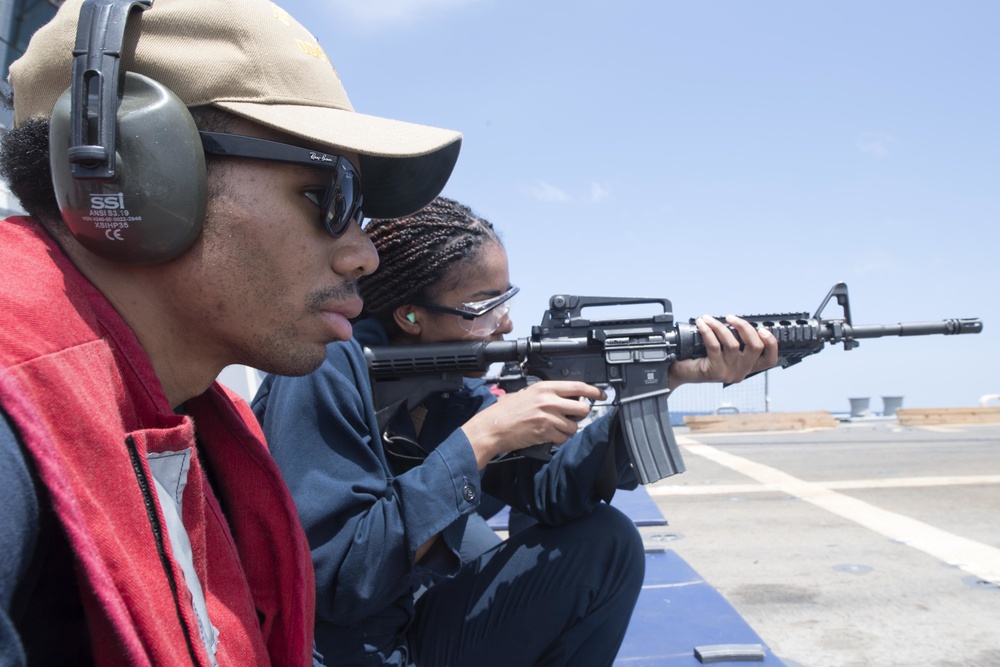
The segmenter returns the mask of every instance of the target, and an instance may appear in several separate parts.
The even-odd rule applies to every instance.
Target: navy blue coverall
[[[493,398],[480,382],[431,403],[418,440],[431,445],[425,459],[402,474],[393,474],[376,422],[365,359],[358,340],[330,344],[323,367],[304,378],[267,376],[252,404],[274,456],[292,492],[312,550],[317,589],[316,643],[328,664],[445,666],[611,665],[622,639],[643,580],[644,558],[640,535],[628,517],[601,501],[595,489],[609,445],[610,418],[599,419],[562,446],[549,463],[517,456],[492,462],[480,473],[469,441],[458,427]],[[467,517],[475,512],[484,490],[539,521],[465,565],[458,556]],[[624,449],[616,452],[621,487],[635,486]],[[441,537],[419,562],[414,562],[417,549],[437,534]],[[372,321],[355,329],[372,335]]]

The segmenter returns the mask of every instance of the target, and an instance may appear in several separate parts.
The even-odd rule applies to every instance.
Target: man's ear
[[[394,309],[393,314],[394,321],[401,331],[410,335],[419,335],[420,331],[420,321],[414,307],[408,304],[405,304]]]

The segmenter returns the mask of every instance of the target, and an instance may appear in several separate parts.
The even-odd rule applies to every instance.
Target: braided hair
[[[360,278],[360,292],[365,304],[362,316],[376,317],[392,336],[400,333],[393,319],[393,311],[401,305],[425,301],[433,301],[435,294],[454,288],[462,276],[452,273],[455,268],[461,269],[463,263],[477,258],[483,246],[491,242],[503,245],[491,222],[478,217],[468,206],[447,198],[439,197],[423,209],[407,217],[394,219],[374,219],[368,222],[365,229],[381,257],[379,268],[372,274]]]

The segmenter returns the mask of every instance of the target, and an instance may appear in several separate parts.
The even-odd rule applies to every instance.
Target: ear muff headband
[[[76,39],[71,87],[56,102],[50,123],[50,155],[55,193],[64,220],[71,234],[86,248],[101,257],[126,264],[146,265],[166,262],[182,254],[200,233],[204,218],[206,191],[204,156],[197,128],[184,103],[160,83],[139,74],[119,72],[126,26],[133,17],[152,6],[152,0],[84,0]]]
[[[71,84],[74,93],[71,98],[71,144],[67,152],[73,176],[80,179],[112,179],[115,175],[116,157],[115,152],[116,142],[115,121],[119,103],[120,63],[126,26],[133,10],[144,11],[152,6],[152,0],[87,0],[81,7],[74,53]],[[85,143],[94,139],[93,126],[96,126],[98,143]]]

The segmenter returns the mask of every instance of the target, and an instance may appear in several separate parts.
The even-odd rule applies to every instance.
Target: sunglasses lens
[[[324,225],[331,236],[338,237],[344,233],[352,222],[361,223],[363,216],[361,205],[363,199],[360,190],[360,181],[357,173],[349,161],[344,158],[339,158],[340,163],[332,174],[325,194],[322,217]]]

